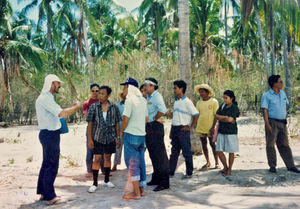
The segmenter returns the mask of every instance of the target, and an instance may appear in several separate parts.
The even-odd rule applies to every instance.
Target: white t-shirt
[[[47,93],[41,93],[36,101],[36,110],[38,125],[39,130],[46,129],[52,131],[57,130],[61,128],[61,125],[60,120],[58,116],[62,109],[59,105],[55,102],[54,97],[50,92],[45,92]]]
[[[172,121],[172,125],[177,126],[184,125],[182,126],[189,125],[190,125],[192,121],[192,117],[193,117],[199,114],[198,110],[196,108],[190,99],[185,96],[180,99],[176,100],[174,104],[174,108]]]
[[[145,128],[145,122],[147,115],[148,117],[147,104],[146,99],[140,96],[135,96],[126,99],[125,102],[123,116],[125,116],[129,117],[129,120],[128,125],[124,131],[125,132],[133,135],[140,136],[144,136],[146,135]]]

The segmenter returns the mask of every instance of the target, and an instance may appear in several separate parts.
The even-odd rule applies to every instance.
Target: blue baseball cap
[[[129,85],[129,84],[134,86],[138,88],[138,82],[134,79],[130,77],[125,81],[126,82],[119,84],[122,85]]]

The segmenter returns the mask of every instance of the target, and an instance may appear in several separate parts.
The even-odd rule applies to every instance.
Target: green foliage
[[[15,161],[14,158],[12,158],[8,160],[9,164],[14,164]]]

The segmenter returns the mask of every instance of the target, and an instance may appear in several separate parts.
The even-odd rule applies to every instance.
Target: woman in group
[[[234,153],[239,151],[239,146],[238,142],[236,118],[239,117],[239,109],[235,97],[234,92],[230,90],[226,90],[223,96],[224,102],[219,108],[215,116],[219,123],[217,142],[216,150],[221,161],[224,167],[219,173],[225,176],[230,176],[232,172],[232,168],[234,160]],[[229,153],[229,161],[227,165],[226,158],[224,152]]]
[[[108,99],[110,96],[112,91],[110,87],[106,86],[100,87],[99,98],[100,101],[91,105],[86,119],[88,123],[88,144],[89,148],[93,150],[94,158],[92,167],[94,184],[89,188],[88,192],[92,193],[96,191],[98,187],[98,174],[100,166],[100,161],[102,156],[104,155],[104,168],[105,174],[104,187],[114,187],[113,183],[109,182],[109,178],[111,167],[111,154],[116,152],[116,146],[119,147],[120,145],[120,129],[119,124],[121,117],[118,109],[116,105],[110,102]]]

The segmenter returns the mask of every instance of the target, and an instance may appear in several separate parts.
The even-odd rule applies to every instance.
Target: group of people
[[[116,170],[121,161],[122,149],[124,145],[124,160],[129,172],[129,178],[134,192],[124,194],[123,198],[127,200],[138,199],[145,195],[144,189],[146,185],[156,185],[153,191],[157,192],[170,188],[170,180],[175,174],[178,158],[181,151],[185,160],[186,172],[182,179],[191,179],[194,169],[190,138],[191,129],[195,128],[195,130],[201,140],[206,163],[201,169],[207,169],[212,166],[209,157],[207,143],[208,141],[211,147],[215,161],[215,168],[219,168],[219,158],[224,168],[217,173],[226,176],[231,176],[235,153],[239,151],[237,123],[236,121],[239,116],[239,108],[233,91],[227,89],[222,96],[224,101],[220,106],[214,97],[212,88],[208,84],[195,85],[195,91],[201,98],[196,105],[185,95],[187,84],[182,80],[173,81],[174,93],[177,99],[174,103],[171,130],[169,136],[172,145],[170,158],[168,158],[164,142],[164,122],[162,117],[167,111],[163,97],[158,91],[158,81],[154,78],[146,78],[140,88],[137,81],[131,77],[121,84],[124,90],[119,94],[121,101],[114,105],[109,99],[113,90],[109,87],[96,84],[90,84],[91,98],[83,103],[83,113],[86,117],[87,124],[87,152],[86,161],[88,176],[93,177],[93,184],[87,191],[93,194],[98,188],[98,176],[100,168],[105,177],[103,186],[112,188],[114,184],[110,181],[110,172]],[[36,102],[36,108],[38,124],[40,131],[39,138],[43,148],[43,160],[39,175],[37,191],[41,200],[46,200],[48,204],[55,204],[62,200],[56,195],[53,184],[58,171],[60,131],[61,127],[60,118],[67,117],[81,108],[80,101],[70,108],[62,109],[55,101],[53,95],[59,92],[61,81],[56,75],[51,74],[46,76],[42,92]],[[272,75],[269,79],[270,90],[263,95],[261,106],[263,111],[266,128],[266,146],[268,162],[271,172],[276,173],[276,160],[275,143],[289,171],[300,173],[294,164],[291,150],[289,146],[286,124],[288,101],[282,89],[282,82],[279,75]],[[147,148],[153,167],[153,173],[150,181],[146,183],[145,147]],[[115,152],[115,159],[112,167],[111,156]],[[228,164],[224,152],[229,153]]]

